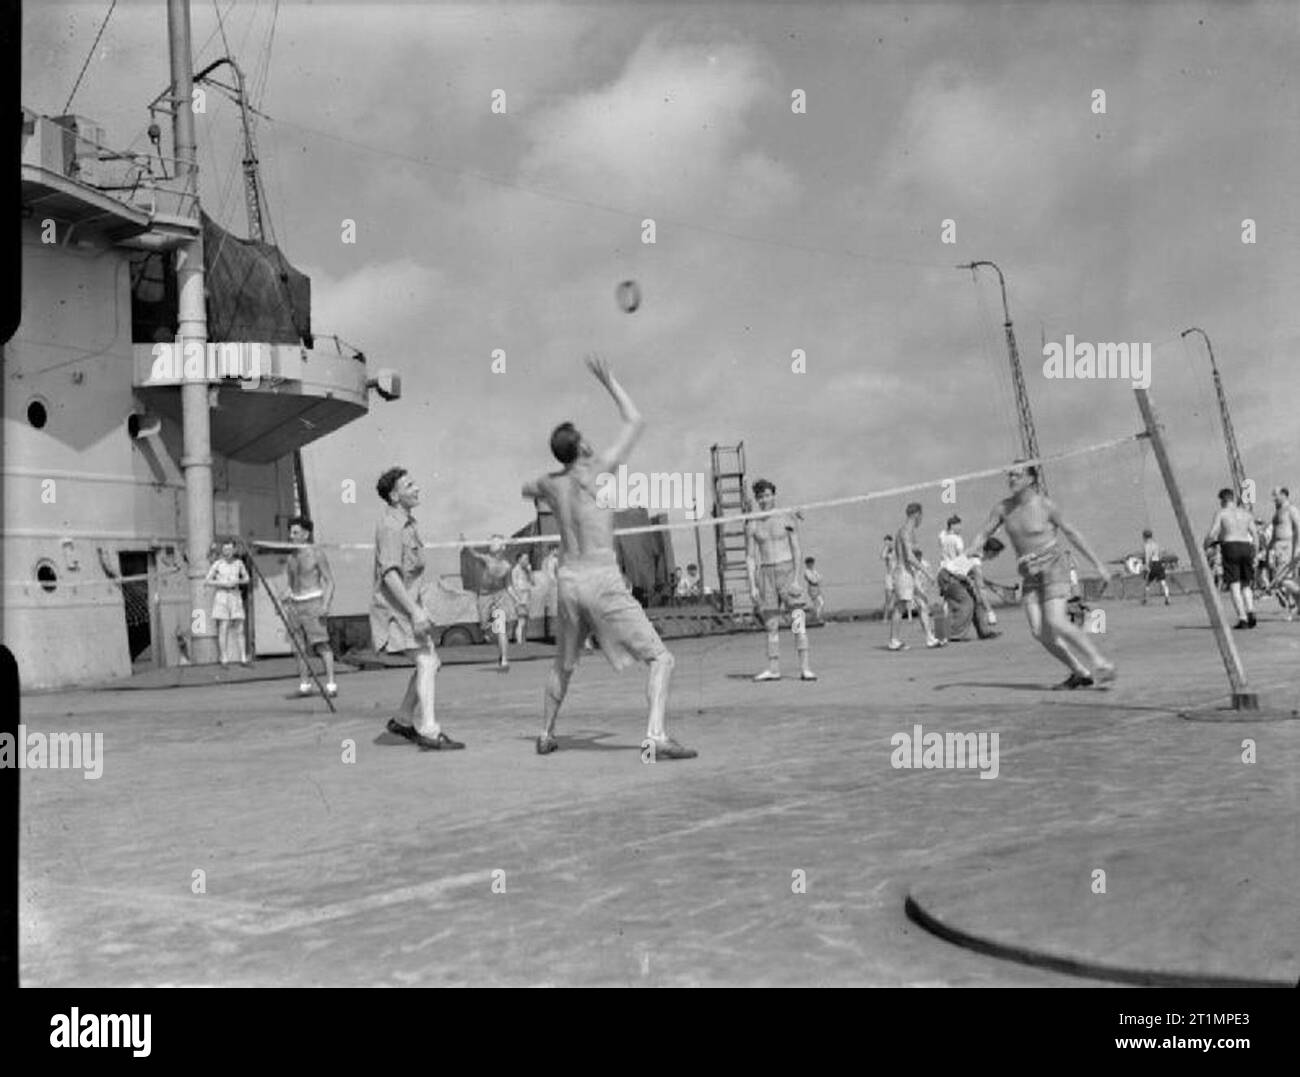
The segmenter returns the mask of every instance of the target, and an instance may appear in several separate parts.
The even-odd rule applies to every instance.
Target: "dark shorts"
[[[1249,586],[1253,582],[1255,567],[1255,548],[1251,542],[1224,542],[1220,544],[1225,582],[1229,584],[1237,583]]]
[[[1146,581],[1149,583],[1165,581],[1166,577],[1166,569],[1162,560],[1151,563],[1146,576]]]

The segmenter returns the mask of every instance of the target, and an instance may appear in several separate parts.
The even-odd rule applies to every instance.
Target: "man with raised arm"
[[[555,663],[547,678],[544,703],[544,728],[535,745],[538,755],[556,751],[555,722],[588,632],[594,633],[606,658],[619,672],[636,659],[648,665],[649,714],[646,738],[653,744],[654,759],[689,759],[699,754],[670,738],[666,729],[666,708],[674,659],[624,582],[613,546],[613,509],[603,507],[598,497],[601,474],[612,474],[627,457],[644,428],[644,420],[604,359],[589,355],[585,364],[616,403],[624,425],[614,445],[603,454],[593,448],[570,421],[560,424],[551,435],[550,448],[563,468],[523,485],[522,497],[543,500],[553,513],[560,532],[560,554],[557,574],[559,623]]]
[[[1109,582],[1109,570],[1088,544],[1085,538],[1065,520],[1056,504],[1038,490],[1038,472],[1036,466],[1018,462],[1007,473],[1011,495],[995,506],[980,533],[972,539],[972,548],[979,549],[1003,526],[1018,557],[1018,567],[1023,583],[1024,607],[1031,632],[1047,651],[1070,669],[1070,675],[1058,688],[1075,689],[1115,679],[1115,669],[1085,633],[1070,622],[1066,607],[1072,588],[1066,542],[1071,543],[1093,562],[1104,582]],[[1082,654],[1092,665],[1091,672],[1078,655]]]

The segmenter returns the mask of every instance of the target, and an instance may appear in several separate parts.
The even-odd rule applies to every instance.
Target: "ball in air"
[[[641,295],[639,287],[634,280],[625,280],[618,285],[616,291],[616,300],[620,309],[626,313],[633,313],[639,308],[641,301]]]

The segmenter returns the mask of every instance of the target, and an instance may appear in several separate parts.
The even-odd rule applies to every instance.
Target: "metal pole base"
[[[1300,706],[1261,704],[1258,694],[1251,692],[1233,693],[1230,704],[1213,705],[1180,711],[1178,716],[1185,720],[1202,722],[1251,723],[1300,720]]]

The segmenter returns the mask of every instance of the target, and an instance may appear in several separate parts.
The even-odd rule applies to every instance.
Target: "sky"
[[[1300,492],[1300,270],[1299,7],[1293,4],[509,4],[489,5],[193,1],[195,69],[230,50],[249,74],[269,214],[285,255],[313,278],[313,328],[361,347],[372,366],[401,372],[404,395],[305,450],[320,541],[367,542],[374,533],[373,479],[394,462],[410,468],[424,491],[419,517],[427,540],[515,531],[532,517],[520,483],[553,467],[546,443],[553,425],[571,418],[598,447],[616,436],[617,412],[581,364],[588,351],[605,355],[649,423],[629,465],[643,472],[707,472],[710,445],[744,442],[750,477],[775,481],[779,503],[794,506],[1001,467],[1020,449],[997,277],[954,267],[991,259],[1003,270],[1041,452],[1047,455],[1124,438],[1141,429],[1131,381],[1045,378],[1042,342],[1147,342],[1153,347],[1150,388],[1198,534],[1207,527],[1228,468],[1203,341],[1179,333],[1197,325],[1213,340],[1247,474],[1263,494],[1280,483]],[[1106,559],[1136,550],[1143,526],[1185,556],[1150,447],[1129,443],[1048,466],[1050,492]],[[144,149],[148,102],[168,84],[165,5],[122,0],[109,20],[70,109],[102,123],[111,145]],[[908,495],[804,513],[804,548],[819,559],[831,607],[879,601],[880,536],[898,526]],[[24,6],[24,105],[59,115],[109,5],[50,2]],[[197,125],[204,206],[226,226],[245,232],[236,109],[215,96]],[[952,504],[934,487],[919,494],[931,539],[954,510],[972,534],[1004,486],[996,479],[958,482]],[[617,284],[637,280],[643,303],[629,315],[614,302]],[[696,559],[689,531],[676,533],[678,562]],[[339,496],[347,479],[364,492],[354,505]],[[343,243],[343,220],[355,221],[356,243]],[[1255,243],[1243,243],[1243,220],[1255,221]]]

